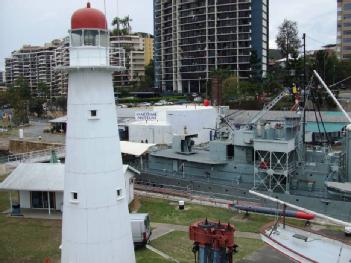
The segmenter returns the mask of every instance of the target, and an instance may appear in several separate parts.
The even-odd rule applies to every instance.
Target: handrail
[[[60,154],[64,152],[65,150],[65,146],[61,146],[59,147],[55,147],[47,149],[35,151],[28,152],[16,154],[9,155],[7,156],[3,159],[3,163],[7,163],[20,162],[28,161],[32,160],[36,158],[43,157],[50,157],[53,151]]]

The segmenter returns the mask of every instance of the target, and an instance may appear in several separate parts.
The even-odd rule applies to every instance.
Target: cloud
[[[4,67],[4,58],[10,56],[11,51],[18,49],[24,44],[41,45],[56,38],[64,37],[69,29],[70,17],[73,12],[84,5],[85,1],[59,0],[34,0],[30,1],[16,0],[0,0],[0,31],[4,37],[0,42],[0,69]],[[284,0],[270,0],[270,45],[274,47],[278,27],[285,18],[293,20],[298,22],[300,33],[306,32],[308,37],[308,49],[314,49],[321,46],[322,44],[335,43],[336,39],[336,0],[296,0],[292,1]],[[106,2],[106,11],[109,22],[113,17],[129,15],[133,19],[132,26],[134,31],[153,32],[153,0],[91,0],[92,6],[104,11],[104,2]]]
[[[297,22],[301,38],[303,33],[307,33],[307,49],[316,49],[326,44],[335,43],[336,41],[336,30],[337,8],[336,1],[326,0],[296,0],[294,1],[270,0],[270,41],[271,47],[275,47],[275,39],[278,32],[278,28],[285,18]]]

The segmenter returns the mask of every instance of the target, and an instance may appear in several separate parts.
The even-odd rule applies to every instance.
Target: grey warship
[[[250,195],[249,190],[255,190],[283,201],[321,213],[347,222],[351,222],[351,125],[345,127],[342,137],[342,145],[337,151],[327,144],[316,146],[306,144],[304,134],[305,119],[304,108],[301,115],[287,116],[279,120],[268,120],[262,121],[262,117],[282,98],[287,95],[287,91],[283,91],[247,124],[240,127],[232,127],[225,118],[226,112],[222,109],[221,127],[213,140],[203,147],[195,147],[192,139],[198,135],[184,133],[173,137],[172,147],[153,151],[149,154],[148,159],[141,168],[141,174],[137,179],[139,183],[160,187],[170,187],[176,189],[183,189],[209,196],[215,196],[235,201],[237,200],[269,204]],[[307,97],[311,96],[310,92],[306,90]],[[323,81],[319,79],[326,88],[330,91]],[[336,100],[338,106],[346,113]]]

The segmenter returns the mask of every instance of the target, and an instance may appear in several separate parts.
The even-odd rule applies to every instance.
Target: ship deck
[[[271,227],[262,231],[262,240],[279,251],[300,262],[326,262],[331,263],[336,262],[351,262],[351,246],[336,240],[301,229],[288,226],[284,229],[282,225],[280,225],[271,233]]]
[[[331,182],[326,182],[326,185],[328,189],[333,191],[333,190],[338,192],[343,193],[351,194],[351,183],[347,183]]]
[[[227,162],[228,161],[215,160],[211,160],[209,157],[209,152],[205,151],[196,151],[196,154],[188,154],[190,155],[176,153],[173,149],[165,149],[167,150],[162,150],[155,152],[151,153],[152,156],[165,158],[169,159],[182,160],[189,162],[201,163],[204,164],[215,165],[226,164]]]

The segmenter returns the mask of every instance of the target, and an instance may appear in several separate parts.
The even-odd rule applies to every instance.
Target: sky
[[[10,56],[11,51],[21,48],[23,44],[41,45],[54,39],[65,37],[70,26],[70,17],[75,10],[86,5],[86,0],[0,0],[0,30],[1,34],[0,43],[0,70],[4,70],[4,58]],[[270,0],[270,47],[275,48],[275,38],[279,25],[286,19],[297,21],[300,34],[307,33],[307,50],[316,49],[323,45],[336,42],[336,0]],[[153,33],[153,0],[90,0],[93,7],[104,10],[104,1],[106,4],[106,12],[109,23],[116,16],[122,16],[129,15],[133,19],[132,24],[133,31]]]

